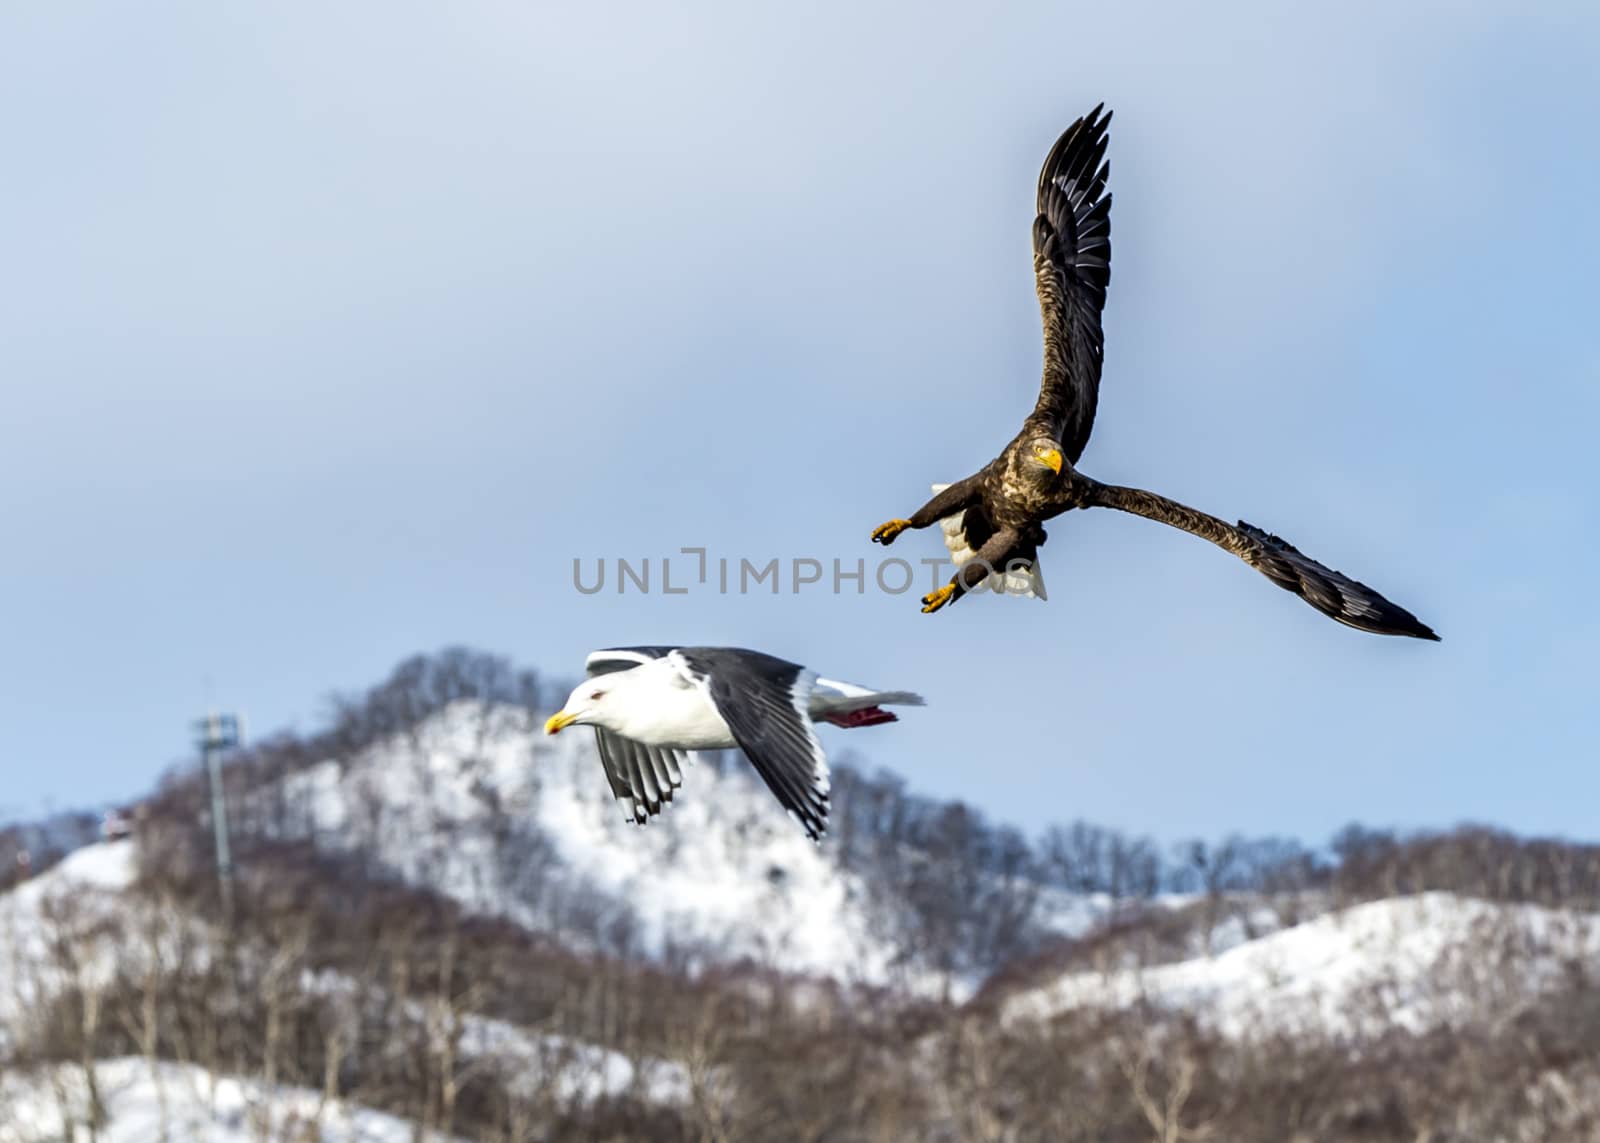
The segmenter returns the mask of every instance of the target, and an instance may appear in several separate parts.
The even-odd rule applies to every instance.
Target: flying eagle
[[[661,811],[681,784],[684,751],[740,748],[784,807],[796,817],[810,838],[819,840],[826,826],[830,772],[813,724],[820,720],[848,729],[898,721],[883,705],[923,705],[922,697],[908,692],[886,692],[818,677],[814,671],[761,652],[732,648],[648,646],[598,650],[586,658],[587,680],[573,691],[561,711],[547,719],[545,731],[553,736],[569,725],[593,725],[606,778],[629,820],[640,824]]]
[[[894,519],[872,531],[872,541],[888,545],[905,529],[941,524],[958,570],[949,583],[922,598],[924,613],[934,612],[968,592],[985,586],[1043,596],[1037,573],[1037,549],[1047,539],[1042,522],[1074,508],[1106,507],[1136,514],[1195,534],[1230,552],[1333,619],[1364,631],[1436,640],[1438,636],[1412,614],[1370,588],[1312,559],[1279,537],[1242,521],[1234,525],[1151,492],[1097,482],[1075,469],[1094,421],[1103,355],[1102,311],[1110,275],[1110,194],[1105,191],[1110,168],[1105,158],[1111,115],[1101,105],[1069,127],[1053,146],[1040,172],[1033,229],[1034,271],[1043,320],[1044,367],[1038,404],[1000,456],[973,475],[948,486],[934,486],[935,496],[908,519]]]

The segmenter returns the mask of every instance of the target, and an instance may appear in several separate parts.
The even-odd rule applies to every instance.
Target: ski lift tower
[[[200,750],[209,778],[212,826],[215,840],[217,868],[225,919],[231,922],[233,914],[233,869],[229,841],[226,809],[221,770],[222,752],[238,747],[241,741],[240,721],[235,714],[210,712],[206,717],[195,722],[196,744]]]

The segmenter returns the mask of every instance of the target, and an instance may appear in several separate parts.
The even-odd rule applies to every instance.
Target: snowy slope
[[[563,1104],[585,1104],[599,1099],[632,1095],[647,1103],[680,1104],[688,1098],[691,1083],[686,1069],[675,1061],[652,1057],[632,1058],[618,1051],[578,1039],[524,1027],[502,1020],[468,1012],[460,1017],[458,1051],[462,1057],[483,1064],[498,1064],[497,1070],[515,1077],[519,1095],[550,1094]],[[300,983],[303,991],[321,998],[348,997],[378,991],[370,982],[362,984],[335,971],[306,972]],[[407,1015],[429,1028],[430,1035],[441,1039],[454,1034],[451,1016],[418,999],[407,999],[402,1006]]]
[[[24,1012],[70,985],[101,988],[151,955],[144,938],[151,913],[141,896],[128,892],[137,865],[134,842],[124,840],[82,848],[39,876],[0,896],[0,1053],[28,1032]],[[680,1103],[688,1097],[688,1074],[676,1061],[629,1057],[606,1047],[469,1014],[462,1023],[461,1058],[493,1064],[518,1077],[518,1093],[527,1097],[550,1097],[567,1106],[629,1094],[649,1103]],[[252,1138],[248,1115],[270,1105],[279,1123],[294,1115],[302,1122],[318,1102],[316,1093],[287,1089],[268,1091],[250,1081],[220,1081],[214,1092],[201,1072],[164,1065],[153,1075],[142,1061],[124,1060],[101,1064],[114,1115],[109,1141],[158,1139],[153,1118],[164,1097],[174,1121],[191,1125],[174,1133],[173,1140]],[[0,1089],[0,1143],[59,1137],[59,1104],[48,1076],[39,1075],[33,1091],[26,1083]],[[410,1138],[408,1125],[359,1109],[329,1108],[324,1121],[326,1138]],[[354,982],[333,973],[307,973],[301,987],[319,996],[355,990]],[[201,941],[189,947],[190,965],[205,947],[203,922],[178,914],[157,914],[164,934],[176,925],[189,925]],[[432,1024],[422,1002],[411,1002],[414,1016]],[[65,939],[73,955],[63,962],[54,950]],[[154,948],[164,958],[166,940],[158,940]],[[67,1082],[78,1082],[66,1068]]]
[[[76,850],[41,875],[18,885],[4,896],[9,908],[37,909],[44,898],[60,892],[86,889],[94,892],[119,891],[131,884],[134,874],[132,842],[124,840],[91,844]]]
[[[672,807],[644,827],[627,824],[609,791],[589,731],[546,738],[519,712],[461,703],[345,765],[331,760],[293,777],[280,799],[290,807],[281,830],[314,837],[320,847],[371,855],[411,883],[447,893],[477,911],[500,914],[545,931],[570,932],[572,914],[606,906],[632,916],[645,949],[715,947],[720,958],[748,958],[782,969],[878,983],[893,978],[892,944],[876,930],[863,887],[806,838],[741,759],[722,772],[703,762],[690,766]]]
[[[634,1062],[622,1053],[563,1036],[533,1033],[503,1021],[470,1017],[465,1022],[461,1046],[464,1055],[477,1059],[502,1063],[517,1074],[516,1090],[519,1095],[532,1096],[547,1088],[561,1104],[585,1103],[631,1094],[650,1104],[682,1104],[690,1097],[690,1077],[684,1066],[673,1061],[649,1058]]]
[[[85,846],[45,872],[0,896],[0,1047],[5,1046],[15,1015],[76,977],[81,984],[105,985],[124,951],[118,940],[118,920],[122,917],[121,892],[132,882],[135,870],[133,842],[122,841]],[[64,965],[52,953],[53,943],[65,936],[74,939],[76,962]]]
[[[336,1100],[323,1104],[318,1093],[303,1088],[277,1087],[226,1077],[215,1079],[195,1066],[159,1063],[153,1069],[143,1060],[126,1058],[98,1062],[95,1071],[107,1117],[95,1136],[101,1143],[149,1143],[164,1139],[172,1143],[254,1143],[261,1139],[303,1139],[345,1143],[410,1143],[418,1137],[415,1125],[396,1117]],[[33,1073],[7,1073],[0,1085],[0,1143],[43,1143],[63,1138],[63,1105],[78,1129],[73,1139],[89,1139],[83,1124],[87,1100],[81,1070],[69,1067],[57,1067]]]
[[[1316,1028],[1355,1036],[1397,1024],[1414,1030],[1471,1021],[1492,1013],[1514,1011],[1574,964],[1600,971],[1600,915],[1490,903],[1440,892],[1360,904],[1232,947],[1220,954],[1142,969],[1068,973],[1044,987],[1017,993],[1003,1006],[1006,1019],[1042,1018],[1074,1008],[1123,1007],[1141,1002],[1191,1012],[1228,1035]]]

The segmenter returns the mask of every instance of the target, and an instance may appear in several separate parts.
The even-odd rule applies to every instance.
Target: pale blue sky
[[[665,641],[752,644],[864,683],[923,690],[931,705],[883,731],[827,734],[934,794],[960,797],[1030,829],[1077,815],[1166,837],[1238,829],[1323,837],[1344,821],[1442,826],[1467,818],[1594,838],[1600,794],[1593,593],[1600,576],[1600,501],[1591,439],[1600,416],[1596,304],[1600,10],[1586,4],[1110,5],[865,5],[214,4],[10,4],[0,9],[0,503],[0,805],[11,813],[137,794],[186,750],[187,724],[211,692],[261,729],[316,726],[327,691],[368,685],[409,652],[468,642],[558,675],[597,645]],[[1440,646],[1345,631],[1202,542],[1111,512],[1059,519],[1044,555],[1050,602],[981,599],[923,618],[912,596],[579,596],[570,585],[573,556],[660,556],[692,544],[730,555],[872,559],[867,531],[992,457],[1034,400],[1040,343],[1027,254],[1033,178],[1057,131],[1100,99],[1113,106],[1114,265],[1099,424],[1081,467],[1270,528],[1410,607],[1445,636]],[[934,555],[928,533],[904,537],[895,555]]]

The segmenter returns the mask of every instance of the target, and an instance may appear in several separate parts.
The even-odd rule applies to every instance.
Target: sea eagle
[[[1000,456],[973,475],[948,486],[934,486],[936,495],[908,519],[894,519],[872,531],[871,540],[888,546],[903,530],[941,523],[958,570],[949,583],[922,598],[924,613],[931,613],[980,586],[1043,596],[1037,573],[1037,549],[1047,539],[1042,522],[1074,508],[1107,507],[1139,515],[1195,534],[1230,552],[1333,619],[1364,631],[1437,640],[1438,636],[1412,614],[1370,588],[1315,561],[1279,537],[1242,521],[1234,525],[1151,492],[1097,482],[1074,468],[1088,440],[1094,419],[1103,357],[1102,311],[1110,275],[1110,194],[1105,191],[1110,168],[1105,158],[1111,114],[1101,105],[1069,127],[1050,150],[1039,177],[1032,235],[1036,286],[1043,318],[1044,367],[1038,404]]]
[[[761,652],[734,648],[648,646],[598,650],[586,658],[587,680],[573,691],[561,711],[547,719],[545,731],[552,735],[571,725],[593,725],[606,778],[629,820],[640,824],[662,810],[682,783],[683,751],[740,748],[784,807],[796,817],[810,838],[819,840],[825,828],[829,795],[829,768],[813,724],[821,720],[847,729],[898,721],[883,705],[923,705],[921,696],[901,691],[886,692],[818,677],[814,671]]]

